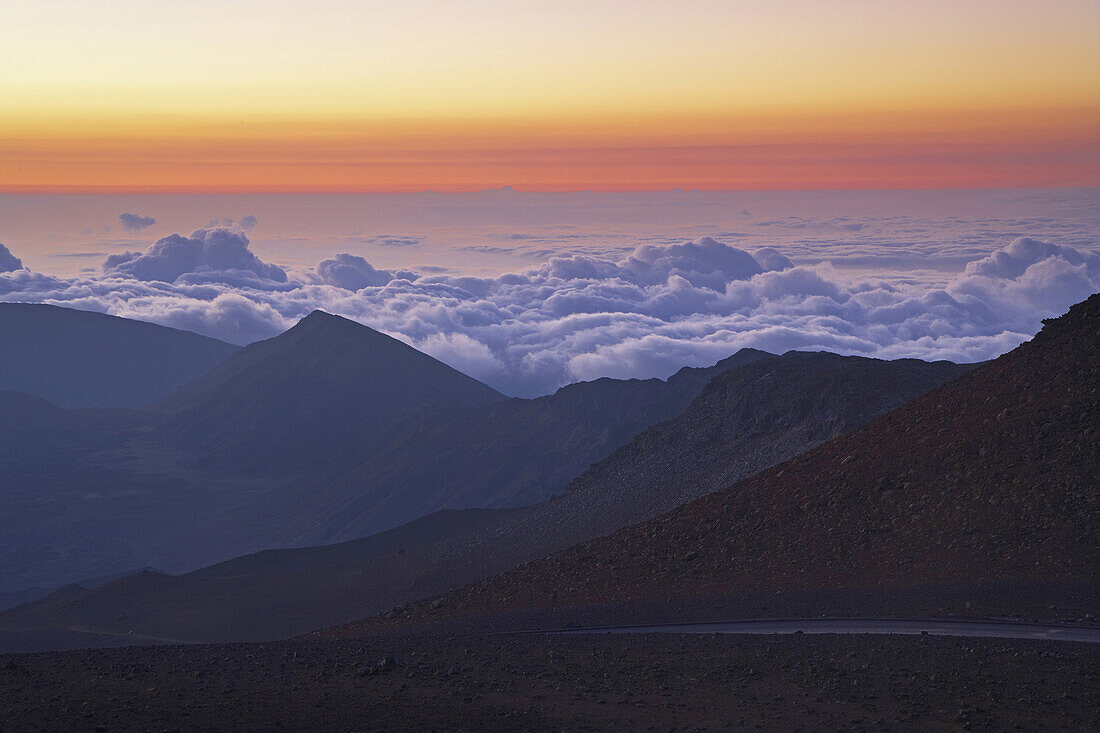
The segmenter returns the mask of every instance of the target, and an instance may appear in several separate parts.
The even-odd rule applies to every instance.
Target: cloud
[[[21,260],[13,255],[7,247],[0,243],[0,272],[7,272],[22,269],[23,266]]]
[[[909,357],[974,361],[995,357],[1037,332],[1042,318],[1055,315],[1100,289],[1098,255],[1090,249],[1017,238],[998,251],[982,253],[950,274],[936,273],[933,279],[883,274],[868,277],[823,261],[807,265],[781,246],[745,251],[709,238],[673,244],[647,243],[624,255],[554,256],[535,266],[491,277],[470,277],[421,267],[421,273],[376,268],[363,258],[344,253],[320,261],[316,267],[275,280],[249,250],[243,233],[204,231],[159,241],[143,253],[118,255],[100,274],[63,278],[22,270],[0,273],[0,299],[67,304],[188,329],[241,344],[275,335],[317,308],[349,317],[388,333],[504,391],[525,397],[543,394],[571,381],[601,377],[666,377],[681,366],[710,364],[742,348],[823,350],[888,358]]]
[[[129,231],[140,231],[154,225],[156,221],[153,217],[142,216],[131,213],[123,213],[118,216],[123,228]]]
[[[197,274],[209,281],[221,279],[226,282],[239,282],[241,272],[251,273],[257,278],[281,283],[287,280],[286,273],[277,266],[264,263],[249,250],[247,237],[241,232],[219,227],[196,230],[189,238],[174,234],[157,241],[143,253],[129,252],[108,256],[103,265],[104,274],[115,276],[128,276],[144,281],[174,282],[184,274]]]
[[[376,269],[362,257],[344,253],[334,255],[333,258],[320,261],[315,268],[316,275],[322,283],[353,291],[365,288],[382,286],[397,278],[416,279],[416,273],[406,272],[393,273],[389,271]]]
[[[420,237],[381,235],[373,238],[373,242],[381,246],[392,247],[411,247],[419,245],[422,241]]]
[[[258,220],[256,216],[250,214],[243,217],[239,220],[238,225],[245,230],[250,230],[258,224]]]
[[[1085,265],[1094,275],[1100,273],[1100,256],[1089,253],[1081,253],[1074,249],[1040,241],[1031,238],[1021,237],[1012,242],[1010,246],[981,259],[968,263],[965,269],[966,275],[1016,280],[1026,273],[1032,266],[1050,259],[1060,259],[1072,266]]]
[[[794,267],[794,263],[787,257],[778,251],[772,248],[762,248],[755,250],[752,254],[753,257],[765,271],[778,271]]]
[[[176,300],[155,298],[141,302],[129,302],[111,311],[116,315],[144,320],[150,320],[163,325],[217,337],[232,343],[243,344],[257,340],[257,335],[275,335],[294,324],[279,313],[272,305],[260,302],[244,293],[222,292],[207,300],[195,299]]]

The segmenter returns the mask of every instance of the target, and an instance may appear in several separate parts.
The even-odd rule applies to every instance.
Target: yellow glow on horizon
[[[249,191],[254,187],[375,190],[520,184],[537,188],[598,188],[617,184],[752,187],[784,186],[897,185],[897,172],[867,168],[920,144],[939,160],[954,149],[958,159],[908,176],[919,186],[938,174],[951,181],[1027,186],[1029,169],[1017,152],[1035,155],[1035,177],[1052,184],[1099,180],[1096,153],[1100,125],[1100,5],[1090,0],[1058,0],[1038,6],[1025,0],[896,2],[781,0],[771,3],[693,0],[672,4],[652,0],[467,2],[318,0],[308,5],[287,0],[194,0],[186,4],[58,0],[49,3],[7,2],[0,32],[0,190],[164,188]],[[743,149],[772,144],[782,176],[720,156],[710,163],[668,153],[669,149]],[[809,143],[864,150],[863,172],[810,164]],[[988,148],[976,158],[974,145],[1000,144],[1011,161],[1001,166]],[[495,161],[491,152],[512,149],[514,159]],[[413,171],[386,162],[398,153]]]

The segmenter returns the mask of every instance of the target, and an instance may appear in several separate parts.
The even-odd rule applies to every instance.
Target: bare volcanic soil
[[[835,439],[787,462],[660,517],[583,544],[489,580],[397,610],[380,619],[344,630],[355,634],[367,629],[526,609],[589,605],[620,601],[803,589],[911,586],[922,583],[1047,581],[1090,583],[1100,574],[1100,297],[1098,293],[1047,324],[1032,341],[889,414],[856,433]]]
[[[568,636],[529,635],[454,637],[396,636],[338,640],[297,640],[279,643],[107,649],[0,657],[0,730],[159,730],[335,730],[420,730],[424,731],[583,730],[918,730],[1100,729],[1100,652],[1096,645],[929,637],[616,635]]]

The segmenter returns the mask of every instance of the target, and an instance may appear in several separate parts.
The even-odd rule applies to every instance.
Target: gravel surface
[[[1095,645],[1064,642],[912,637],[801,635],[744,637],[724,635],[432,636],[407,635],[336,640],[306,639],[269,644],[142,647],[0,656],[0,730],[431,730],[784,730],[913,730],[1100,729],[1100,652]]]

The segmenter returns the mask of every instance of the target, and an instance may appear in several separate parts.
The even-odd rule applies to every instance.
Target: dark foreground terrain
[[[1100,648],[1092,644],[908,636],[535,635],[387,636],[343,640],[313,639],[255,645],[217,645],[107,649],[0,657],[0,730],[643,730],[1012,730],[1095,730],[1100,728]]]

